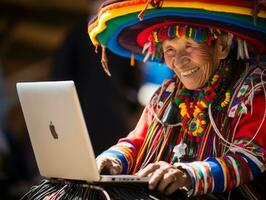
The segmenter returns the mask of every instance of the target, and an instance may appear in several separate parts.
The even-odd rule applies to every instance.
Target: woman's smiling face
[[[173,39],[169,39],[165,40],[162,44],[165,63],[173,70],[174,70],[177,75],[186,88],[192,90],[202,87],[211,77],[219,62],[216,55],[216,48],[212,45],[208,45],[204,43],[198,43],[194,41],[183,38],[175,38]]]

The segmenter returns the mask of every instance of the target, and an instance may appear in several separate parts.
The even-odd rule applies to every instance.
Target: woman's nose
[[[186,54],[184,54],[176,53],[174,57],[172,59],[172,65],[175,67],[182,68],[182,67],[187,65],[190,61],[190,59],[188,55]]]

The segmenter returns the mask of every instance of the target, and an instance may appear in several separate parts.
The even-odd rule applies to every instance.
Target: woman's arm
[[[236,130],[234,141],[235,147],[230,147],[229,151],[226,155],[219,157],[210,157],[203,161],[197,161],[190,163],[183,163],[177,164],[177,166],[185,169],[189,173],[192,178],[194,187],[193,195],[197,195],[215,192],[222,192],[227,191],[253,180],[255,176],[259,176],[265,169],[266,164],[265,160],[266,156],[266,122],[264,120],[266,102],[264,96],[261,95],[254,98],[253,107],[253,111],[249,110],[247,114],[241,119]]]
[[[102,153],[97,158],[98,163],[100,162],[98,161],[108,158],[113,160],[117,163],[120,163],[121,167],[117,173],[127,174],[131,171],[134,164],[139,150],[146,136],[147,131],[151,122],[153,118],[151,110],[151,104],[150,104],[145,107],[143,112],[139,120],[135,129],[129,133],[127,137],[120,139],[118,143]],[[103,165],[102,168],[104,167]]]

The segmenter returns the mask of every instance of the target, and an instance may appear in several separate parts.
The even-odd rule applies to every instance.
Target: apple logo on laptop
[[[54,139],[58,139],[58,135],[55,129],[55,127],[53,123],[52,122],[51,120],[50,123],[49,128],[52,135]]]

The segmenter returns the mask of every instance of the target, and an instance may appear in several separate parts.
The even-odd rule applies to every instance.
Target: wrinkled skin
[[[188,39],[182,38],[176,38],[172,39],[165,40],[162,44],[165,63],[174,71],[180,80],[184,85],[188,89],[192,90],[200,88],[210,79],[219,64],[221,58],[222,60],[220,49],[222,50],[224,49],[218,47],[218,41],[216,45],[208,45],[205,43],[198,43],[194,41]]]
[[[175,166],[163,161],[158,161],[160,162],[152,163],[150,164],[138,173],[139,176],[144,177],[148,176],[150,177],[149,184],[149,189],[154,190],[152,189],[157,189],[158,191],[167,195],[169,195],[173,193],[178,189],[185,187],[188,191],[191,188],[192,184],[192,182],[190,178],[186,172],[176,167]]]

